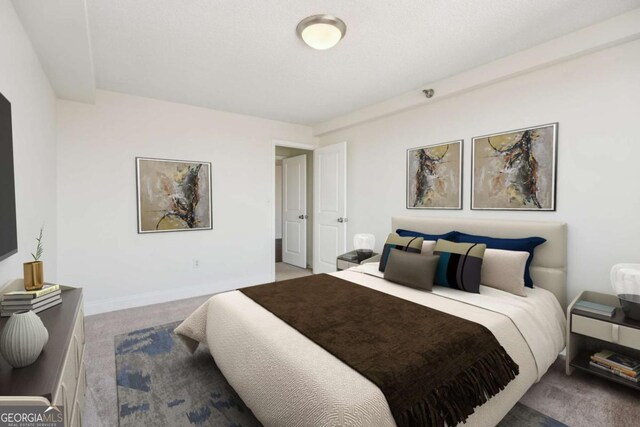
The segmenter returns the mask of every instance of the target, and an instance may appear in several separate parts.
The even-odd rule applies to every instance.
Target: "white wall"
[[[615,262],[640,262],[638,243],[640,239],[640,138],[637,126],[640,108],[640,41],[634,41],[418,108],[323,136],[320,145],[348,140],[348,179],[349,245],[355,232],[374,232],[379,250],[390,230],[390,217],[394,215],[411,215],[566,221],[569,227],[568,295],[573,298],[582,288],[609,292],[609,270]],[[557,212],[503,212],[469,211],[471,137],[485,134],[559,121]],[[418,211],[405,209],[406,148],[464,138],[463,211]]]
[[[31,260],[30,253],[35,250],[35,240],[41,225],[45,224],[45,235],[44,239],[45,251],[42,259],[45,263],[45,281],[57,281],[56,180],[55,96],[28,38],[9,0],[0,0],[0,53],[0,91],[12,104],[12,119],[18,240],[18,253],[0,262],[0,285],[23,276],[22,263]]]
[[[62,282],[85,287],[86,311],[90,313],[187,297],[194,295],[212,293],[267,281],[271,277],[273,266],[273,205],[269,203],[273,182],[273,139],[312,143],[311,128],[178,104],[98,90],[95,105],[58,100],[59,175],[60,275]],[[213,230],[138,235],[136,225],[136,195],[135,156],[212,161],[213,201]],[[193,266],[193,259],[199,259],[199,269]]]

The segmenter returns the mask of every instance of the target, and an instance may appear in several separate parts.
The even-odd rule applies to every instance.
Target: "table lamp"
[[[611,282],[613,290],[619,299],[625,316],[635,320],[640,321],[640,264],[615,264],[611,271]]]
[[[373,250],[375,243],[375,236],[372,234],[356,234],[354,237],[354,248],[356,251],[359,263],[373,256]]]

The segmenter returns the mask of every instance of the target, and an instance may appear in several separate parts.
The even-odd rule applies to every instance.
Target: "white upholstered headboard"
[[[392,230],[405,229],[431,234],[441,234],[453,230],[471,234],[504,238],[518,238],[535,236],[545,238],[546,242],[536,248],[530,271],[535,286],[546,289],[554,294],[562,307],[566,310],[567,224],[559,222],[506,220],[502,219],[491,220],[483,219],[449,218],[440,218],[408,216],[392,217]]]

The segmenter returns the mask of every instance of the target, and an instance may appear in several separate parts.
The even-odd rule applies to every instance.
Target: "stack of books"
[[[45,285],[42,289],[35,291],[14,291],[3,295],[3,299],[0,305],[0,317],[8,317],[17,311],[31,310],[37,313],[62,303],[60,285]]]
[[[594,367],[611,373],[636,383],[640,374],[640,362],[629,357],[607,350],[602,351],[591,355],[590,365]]]
[[[583,311],[594,314],[610,317],[614,315],[615,311],[615,307],[603,304],[600,304],[583,300],[580,300],[575,303],[574,308]]]

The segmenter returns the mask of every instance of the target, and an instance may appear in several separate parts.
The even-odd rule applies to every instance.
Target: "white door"
[[[299,156],[283,159],[282,164],[283,200],[283,262],[303,268],[307,267],[306,251],[307,223],[307,210],[306,155]]]
[[[316,274],[336,271],[336,257],[346,252],[347,221],[346,202],[346,196],[347,184],[346,180],[347,160],[346,142],[324,147],[314,150],[314,260],[313,269]]]

